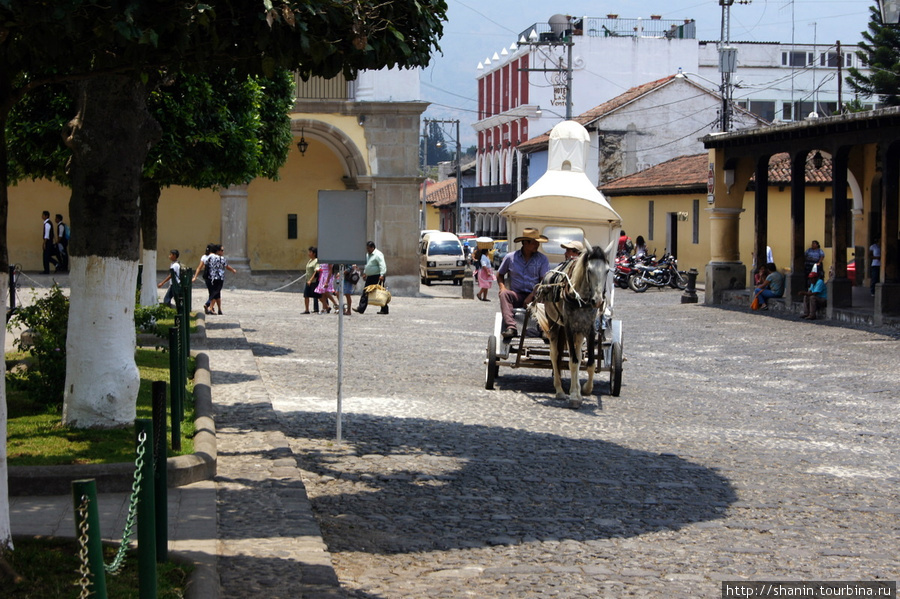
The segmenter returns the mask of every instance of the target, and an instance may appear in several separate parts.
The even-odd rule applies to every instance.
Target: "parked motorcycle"
[[[677,267],[677,260],[667,252],[660,260],[645,264],[635,265],[634,272],[628,280],[628,286],[634,291],[640,293],[644,292],[651,286],[662,288],[667,286],[683,290],[687,285],[687,277],[685,271],[679,271]]]
[[[636,258],[625,254],[621,254],[616,258],[614,274],[614,284],[623,289],[629,288],[629,279],[636,273],[635,268]]]
[[[687,288],[688,280],[687,273],[682,270],[678,270],[677,261],[674,256],[670,256],[667,265],[670,271],[671,276],[670,281],[670,286],[683,291]]]

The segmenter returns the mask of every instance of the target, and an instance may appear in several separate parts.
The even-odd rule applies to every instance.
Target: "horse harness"
[[[563,302],[570,308],[578,308],[593,307],[592,301],[583,299],[574,287],[567,272],[573,260],[569,259],[563,262],[555,268],[547,273],[542,281],[535,286],[535,300],[544,303],[556,303]]]

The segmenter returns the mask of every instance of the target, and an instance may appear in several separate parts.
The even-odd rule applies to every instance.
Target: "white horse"
[[[610,254],[618,241],[613,241],[606,250],[585,244],[585,250],[575,259],[565,262],[548,272],[536,288],[535,301],[531,306],[532,314],[550,341],[550,359],[552,364],[556,397],[560,399],[567,399],[561,381],[561,367],[564,354],[568,351],[570,376],[570,392],[568,396],[568,407],[578,409],[583,401],[583,396],[592,393],[596,365],[595,352],[600,350],[596,345],[595,322],[599,311],[604,312],[612,301]],[[587,337],[587,379],[583,386],[578,385],[583,344]]]

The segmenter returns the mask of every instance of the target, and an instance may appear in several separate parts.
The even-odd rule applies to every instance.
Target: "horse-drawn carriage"
[[[568,407],[580,407],[583,394],[591,394],[595,371],[609,372],[610,395],[618,396],[621,388],[623,357],[623,324],[612,317],[614,285],[612,272],[621,223],[620,217],[584,174],[583,167],[589,139],[588,133],[581,125],[569,121],[556,126],[551,133],[548,170],[540,179],[499,213],[507,219],[509,240],[514,240],[527,228],[537,228],[548,240],[540,250],[549,257],[551,269],[535,290],[536,300],[529,309],[516,309],[517,336],[503,337],[504,324],[501,313],[496,314],[493,333],[489,336],[485,364],[485,389],[493,389],[500,367],[552,369],[558,399],[565,398],[559,374],[566,367],[571,373]],[[564,261],[562,244],[571,241],[582,241],[586,248],[576,259]],[[580,370],[588,371],[588,379],[583,386],[578,384]]]

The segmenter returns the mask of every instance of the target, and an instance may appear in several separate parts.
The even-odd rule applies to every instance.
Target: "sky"
[[[536,22],[546,23],[553,14],[559,13],[577,16],[601,17],[615,12],[621,18],[649,18],[651,14],[659,14],[664,19],[694,19],[697,24],[697,39],[702,40],[719,40],[721,35],[722,11],[718,0],[618,0],[607,2],[572,0],[565,2],[540,2],[532,0],[447,0],[449,9],[440,45],[444,54],[436,53],[431,64],[421,74],[422,99],[432,103],[422,118],[460,120],[461,142],[463,148],[476,144],[476,136],[471,126],[477,120],[476,67],[480,62],[514,43],[519,32]],[[746,5],[736,0],[730,10],[731,40],[832,44],[839,40],[844,46],[862,41],[861,33],[867,29],[870,8],[875,2],[867,0],[754,0]],[[453,137],[455,127],[447,125],[446,130]]]

